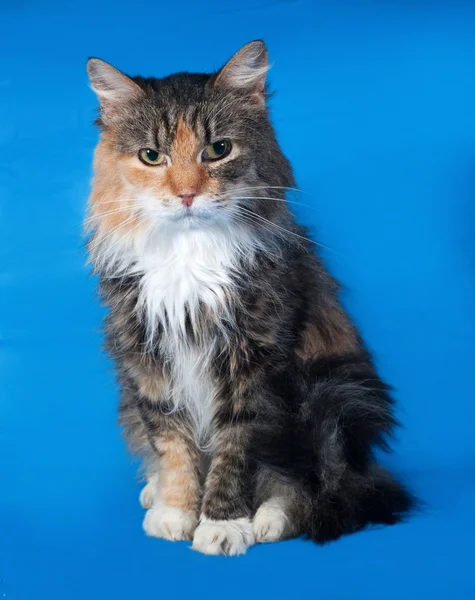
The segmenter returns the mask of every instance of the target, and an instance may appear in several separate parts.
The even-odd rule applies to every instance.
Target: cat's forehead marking
[[[199,140],[194,130],[184,121],[183,117],[179,117],[176,130],[175,137],[171,146],[171,165],[166,172],[166,181],[171,191],[174,195],[178,195],[184,191],[199,194],[206,192],[216,192],[215,185],[211,184],[210,179],[203,164],[199,164],[197,159],[201,148]]]
[[[196,134],[192,128],[184,122],[183,117],[179,116],[175,137],[172,143],[171,154],[172,162],[188,162],[191,158],[195,159],[200,149],[199,141]]]

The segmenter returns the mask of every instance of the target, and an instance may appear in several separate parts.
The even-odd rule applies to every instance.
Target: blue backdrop
[[[0,0],[0,597],[9,600],[136,600],[142,598],[250,598],[395,599],[428,598],[435,600],[475,598],[473,558],[475,487],[475,456],[473,375],[475,354],[475,207],[475,3],[458,0],[220,0],[135,3],[117,1]],[[219,67],[245,42],[262,37],[268,44],[272,63],[271,82],[277,92],[271,105],[280,141],[293,164],[303,193],[293,198],[300,217],[317,231],[330,269],[348,286],[345,302],[373,350],[383,375],[395,385],[405,430],[399,433],[395,455],[386,459],[428,503],[427,512],[398,527],[363,532],[322,548],[299,540],[257,547],[239,559],[204,557],[186,546],[147,538],[142,533],[135,465],[124,449],[115,420],[117,395],[112,368],[101,353],[101,309],[95,297],[95,283],[84,264],[80,226],[89,189],[91,155],[98,135],[92,126],[97,101],[87,85],[85,62],[89,55],[102,57],[127,72],[162,75],[179,70],[207,70]]]

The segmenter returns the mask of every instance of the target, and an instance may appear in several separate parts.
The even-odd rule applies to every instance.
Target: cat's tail
[[[262,468],[269,470],[292,488],[292,493],[299,499],[296,520],[300,531],[319,543],[323,543],[363,528],[370,524],[394,524],[402,520],[416,506],[416,500],[409,491],[386,471],[375,464],[373,450],[377,446],[388,449],[386,439],[396,424],[392,411],[392,401],[387,387],[376,374],[369,355],[365,352],[354,354],[311,362],[290,382],[285,383],[277,376],[274,389],[280,390],[281,405],[274,412],[275,419],[269,421],[256,437],[255,459]]]
[[[301,512],[301,531],[316,542],[323,543],[336,539],[343,535],[355,532],[369,525],[392,525],[404,520],[415,504],[415,500],[407,489],[399,482],[394,479],[388,472],[377,466],[371,466],[368,472],[357,477],[352,477],[345,481],[333,495],[318,495],[308,494],[309,502],[307,509]]]

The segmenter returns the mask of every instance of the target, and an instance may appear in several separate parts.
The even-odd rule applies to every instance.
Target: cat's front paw
[[[172,541],[191,540],[197,524],[197,519],[196,514],[192,511],[185,511],[172,506],[158,504],[147,510],[143,523],[143,528],[147,535],[165,539]]]
[[[211,520],[206,518],[202,518],[199,525],[196,530],[194,535],[192,548],[205,554],[212,555],[237,555],[244,554],[249,546],[254,544],[254,537],[252,523],[248,518],[242,518],[230,520]]]

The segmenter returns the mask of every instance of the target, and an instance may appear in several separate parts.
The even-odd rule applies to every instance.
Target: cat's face
[[[159,80],[127,77],[103,61],[91,59],[87,65],[92,85],[100,100],[102,137],[95,156],[95,175],[91,204],[91,218],[94,226],[106,232],[115,229],[120,232],[139,231],[155,226],[188,228],[202,226],[214,220],[237,218],[245,221],[246,215],[242,210],[266,185],[266,171],[276,171],[275,159],[281,156],[268,119],[265,101],[265,78],[268,67],[266,50],[263,42],[253,42],[242,48],[216,75],[178,74]]]

